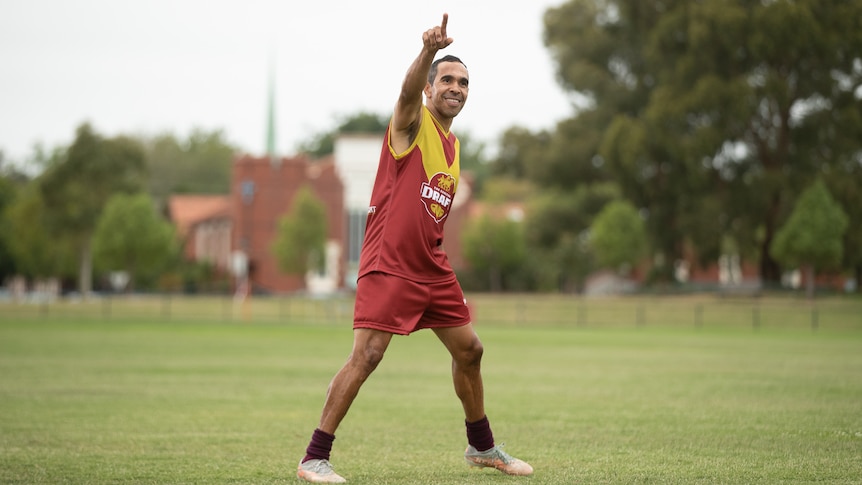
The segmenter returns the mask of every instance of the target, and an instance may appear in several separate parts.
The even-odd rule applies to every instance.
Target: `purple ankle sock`
[[[306,455],[302,461],[303,463],[312,459],[318,459],[329,460],[333,442],[336,436],[328,433],[316,428],[310,442],[306,450]]]
[[[494,447],[494,440],[487,416],[484,416],[481,420],[471,423],[465,421],[466,425],[468,442],[471,445],[478,451],[485,451]]]

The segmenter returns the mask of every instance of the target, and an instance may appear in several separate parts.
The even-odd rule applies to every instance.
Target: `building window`
[[[358,265],[362,245],[364,238],[365,229],[367,218],[367,209],[349,209],[348,216],[347,253],[347,260],[349,265]]]
[[[252,202],[254,197],[255,187],[254,181],[244,180],[241,184],[241,196],[244,203],[248,205]]]

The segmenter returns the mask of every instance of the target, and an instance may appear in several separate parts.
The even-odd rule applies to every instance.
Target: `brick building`
[[[221,270],[234,272],[238,254],[242,254],[246,264],[251,291],[259,293],[285,293],[300,290],[323,293],[354,287],[370,197],[381,149],[381,135],[343,135],[336,140],[334,155],[314,160],[302,155],[294,157],[240,156],[234,160],[229,196],[180,195],[171,197],[169,203],[170,216],[183,240],[185,256],[191,260],[211,262]],[[276,236],[279,220],[290,211],[294,195],[304,186],[308,186],[323,203],[327,214],[326,268],[324,272],[300,276],[283,274],[280,270],[271,249]],[[464,265],[459,239],[460,232],[469,214],[468,208],[471,202],[469,176],[465,173],[447,223],[446,250],[455,269]]]
[[[169,215],[183,244],[183,253],[186,259],[190,260],[210,263],[219,270],[225,272],[229,271],[230,265],[232,221],[230,204],[231,200],[229,196],[219,195],[177,195],[170,198],[168,204]]]
[[[332,157],[313,161],[303,156],[288,158],[253,157],[246,155],[235,160],[232,175],[230,201],[232,224],[231,248],[234,252],[241,251],[247,259],[248,274],[252,291],[276,293],[295,291],[315,284],[321,291],[341,288],[344,276],[344,267],[340,249],[343,245],[344,231],[343,186]],[[326,271],[322,274],[305,277],[284,274],[279,270],[272,248],[277,232],[279,220],[290,211],[294,195],[305,185],[323,202],[327,215],[327,248]]]

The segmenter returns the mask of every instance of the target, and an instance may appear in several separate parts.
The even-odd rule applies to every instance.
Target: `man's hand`
[[[422,34],[423,46],[419,54],[409,68],[402,85],[402,89],[395,107],[391,122],[390,143],[392,148],[398,153],[403,153],[409,148],[415,139],[421,121],[423,100],[423,90],[428,83],[427,79],[436,53],[450,45],[454,39],[447,37],[447,30],[448,14],[444,13],[441,25],[437,26],[426,31]]]
[[[428,30],[423,35],[423,40],[424,46],[430,50],[435,51],[443,49],[449,46],[453,42],[453,38],[447,37],[447,30],[448,14],[444,13],[441,25]]]

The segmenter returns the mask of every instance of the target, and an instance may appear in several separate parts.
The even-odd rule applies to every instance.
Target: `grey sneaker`
[[[465,454],[465,459],[469,465],[476,467],[489,467],[494,468],[506,474],[520,476],[527,476],[533,474],[533,469],[531,465],[519,459],[512,457],[502,450],[502,445],[494,447],[483,452],[479,452],[472,445],[468,445]]]
[[[313,459],[299,464],[297,471],[297,477],[302,480],[313,483],[346,483],[346,479],[335,473],[331,464],[328,460],[318,459]]]

